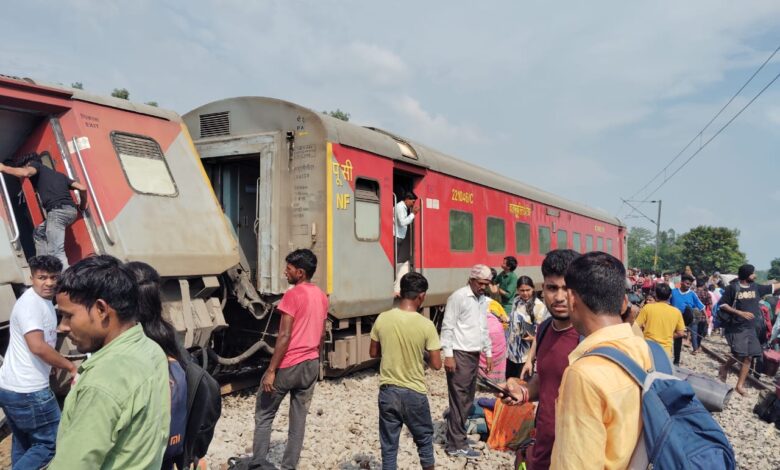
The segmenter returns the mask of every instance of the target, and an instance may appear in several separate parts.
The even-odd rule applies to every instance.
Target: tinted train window
[[[506,248],[505,225],[505,220],[498,218],[488,217],[487,222],[487,248],[489,252],[504,252]]]
[[[452,251],[469,251],[473,250],[474,244],[473,227],[473,215],[467,212],[451,210],[449,220],[450,242],[450,247]]]
[[[177,189],[159,144],[152,138],[136,135],[112,132],[111,139],[129,184],[136,191],[140,193],[167,196],[173,196],[177,195]]]
[[[530,233],[531,233],[529,224],[521,222],[516,222],[515,227],[516,253],[521,254],[527,254],[531,252],[530,245],[531,247],[530,238],[531,238]]]
[[[557,234],[557,248],[559,249],[563,249],[567,248],[568,242],[568,236],[567,231],[558,229]]]
[[[604,249],[604,242],[602,237],[597,237],[597,251],[603,251]]]
[[[580,233],[574,232],[573,231],[572,242],[572,247],[574,251],[580,252],[582,251],[581,242],[581,237]]]
[[[355,185],[355,234],[357,239],[363,241],[375,241],[379,239],[380,229],[380,213],[379,182],[357,177]]]
[[[613,252],[613,242],[611,238],[608,238],[606,241],[607,253],[612,254]]]
[[[586,238],[586,247],[585,251],[588,252],[594,251],[593,250],[593,236],[591,235],[587,235]]]
[[[539,254],[546,254],[550,251],[551,247],[551,236],[550,227],[541,226],[538,228],[539,250]]]

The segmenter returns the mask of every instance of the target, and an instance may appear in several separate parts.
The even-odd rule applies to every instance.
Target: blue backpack
[[[669,357],[661,346],[651,341],[647,341],[652,355],[653,370],[646,372],[634,361],[622,352],[612,347],[598,347],[584,355],[604,357],[620,366],[638,383],[642,390],[643,443],[639,443],[632,459],[632,467],[637,463],[645,468],[672,469],[699,469],[706,470],[723,469],[730,470],[736,467],[733,450],[722,429],[696,397],[689,383],[674,377]]]

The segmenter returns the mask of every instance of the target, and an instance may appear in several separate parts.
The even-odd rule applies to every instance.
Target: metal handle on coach
[[[73,146],[86,181],[90,193],[91,193],[94,204],[100,220],[102,228],[106,238],[111,245],[115,244],[102,211],[101,207],[94,189],[88,172],[83,160],[78,143],[77,138],[73,136],[72,140]]]
[[[20,232],[18,226],[9,194],[7,188],[4,175],[0,174],[0,184],[2,185],[2,189],[3,193],[14,231],[14,237],[10,241],[12,244],[18,241],[20,236]]]

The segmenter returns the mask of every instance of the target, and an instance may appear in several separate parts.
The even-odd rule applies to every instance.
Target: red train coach
[[[185,346],[205,348],[210,345],[213,330],[226,326],[222,313],[220,277],[239,263],[239,251],[235,240],[216,201],[186,128],[175,113],[123,100],[92,95],[79,90],[37,84],[31,80],[0,77],[0,161],[9,161],[32,151],[40,153],[44,164],[88,185],[88,206],[66,232],[66,254],[71,264],[91,254],[109,254],[124,260],[144,261],[158,269],[165,281],[163,294],[165,314],[173,322]],[[7,342],[8,319],[16,298],[29,283],[29,270],[26,259],[35,254],[31,230],[46,217],[30,182],[2,174],[0,200],[0,341]]]
[[[285,101],[268,98],[244,97],[217,101],[200,107],[184,115],[217,196],[236,234],[253,282],[262,297],[278,296],[286,287],[282,276],[286,252],[302,246],[314,250],[321,262],[313,280],[330,295],[331,310],[323,359],[329,372],[337,373],[368,361],[369,326],[377,313],[392,307],[395,257],[393,208],[396,200],[409,190],[419,195],[421,209],[410,230],[411,265],[429,279],[428,314],[438,314],[450,293],[465,284],[469,267],[478,262],[498,267],[506,254],[518,257],[518,273],[541,279],[539,266],[547,250],[567,247],[582,252],[601,249],[625,260],[625,231],[620,221],[604,213],[564,199],[381,130],[361,127]]]

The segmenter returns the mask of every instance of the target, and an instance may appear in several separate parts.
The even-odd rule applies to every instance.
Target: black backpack
[[[197,464],[198,460],[206,455],[208,448],[213,437],[216,424],[221,414],[221,397],[219,383],[195,362],[188,360],[186,363],[185,372],[187,383],[187,422],[184,440],[184,451],[175,461],[177,468],[184,469],[189,468],[189,465]]]

